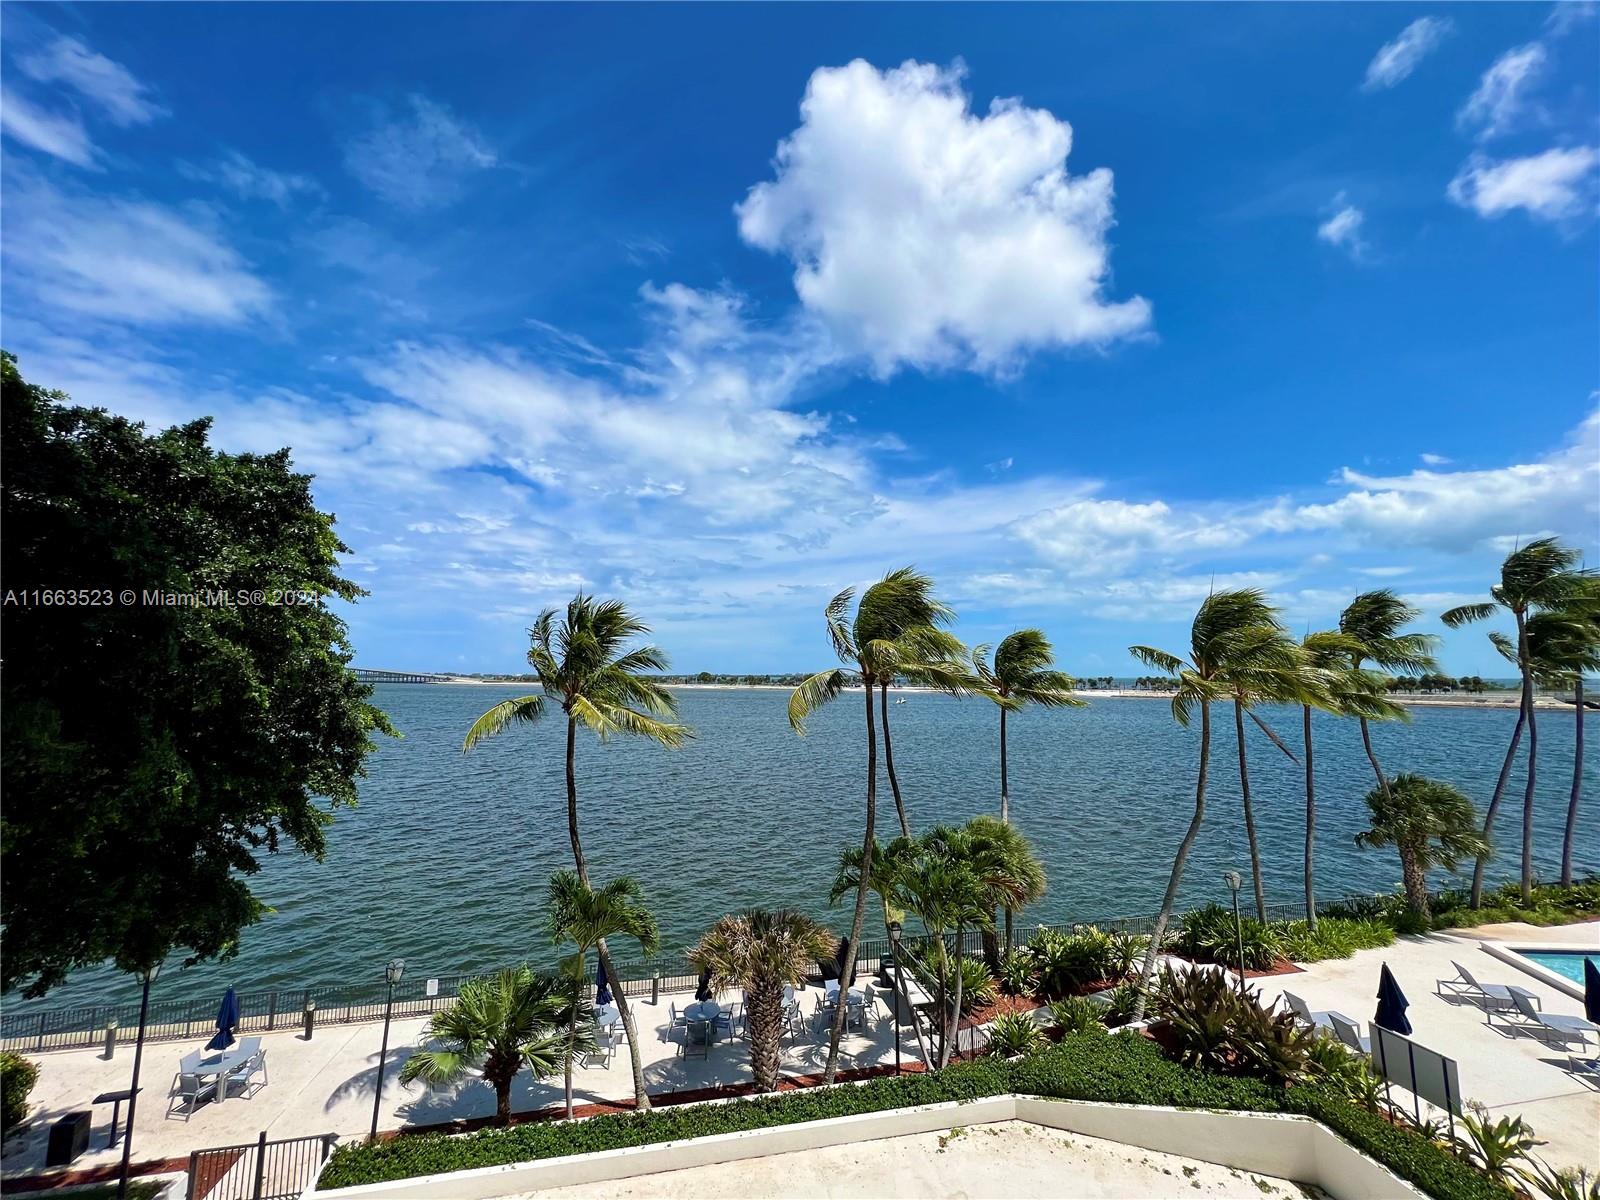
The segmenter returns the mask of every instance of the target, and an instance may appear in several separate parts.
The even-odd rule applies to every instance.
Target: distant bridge
[[[352,671],[359,681],[371,683],[392,683],[425,684],[446,683],[452,680],[453,676],[417,672],[384,670],[358,667],[351,667]]]

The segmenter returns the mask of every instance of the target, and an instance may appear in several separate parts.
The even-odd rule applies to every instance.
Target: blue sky
[[[1128,643],[1178,644],[1209,586],[1266,586],[1295,628],[1328,626],[1355,591],[1393,585],[1429,614],[1482,595],[1510,544],[1549,531],[1598,552],[1597,26],[1592,5],[733,6],[32,6],[4,8],[4,339],[32,380],[155,424],[213,415],[220,446],[260,451],[288,444],[352,549],[347,570],[372,594],[348,614],[359,664],[447,670],[518,670],[531,616],[582,588],[630,599],[683,670],[798,671],[827,661],[820,609],[834,591],[910,561],[934,574],[973,643],[1034,623],[1053,635],[1065,666],[1085,674],[1134,673]],[[1480,628],[1448,637],[1449,670],[1503,673]]]

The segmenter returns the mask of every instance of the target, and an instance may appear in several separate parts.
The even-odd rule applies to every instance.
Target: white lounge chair
[[[1360,1033],[1358,1024],[1342,1014],[1331,1011],[1328,1015],[1336,1038],[1349,1048],[1364,1054],[1371,1054],[1371,1038]]]
[[[1514,990],[1522,990],[1499,984],[1481,984],[1468,967],[1452,959],[1451,965],[1457,970],[1457,977],[1453,979],[1438,980],[1435,992],[1443,998],[1447,993],[1481,1003],[1486,1012],[1493,1009],[1515,1010]]]
[[[1322,1010],[1312,1011],[1302,998],[1285,990],[1281,995],[1295,1014],[1313,1028],[1324,1029],[1334,1033],[1330,1012]]]
[[[1585,1046],[1591,1034],[1600,1035],[1600,1026],[1581,1017],[1544,1013],[1534,1006],[1534,995],[1522,988],[1511,988],[1516,1015],[1523,1020],[1516,1028],[1526,1029],[1535,1036],[1552,1043],[1565,1046],[1575,1042]]]

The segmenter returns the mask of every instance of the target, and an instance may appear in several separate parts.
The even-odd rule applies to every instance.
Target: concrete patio
[[[135,1161],[186,1159],[191,1150],[252,1142],[263,1130],[273,1140],[334,1133],[344,1139],[365,1136],[371,1126],[381,1023],[319,1026],[310,1042],[294,1031],[261,1035],[271,1082],[248,1100],[231,1093],[223,1102],[204,1102],[186,1122],[180,1113],[167,1117],[167,1096],[180,1058],[204,1041],[154,1043],[145,1047],[134,1147]],[[32,1098],[36,1112],[29,1132],[8,1141],[2,1169],[5,1178],[42,1171],[49,1124],[67,1112],[94,1107],[90,1150],[71,1165],[73,1170],[119,1163],[121,1148],[108,1149],[112,1106],[87,1103],[96,1094],[128,1087],[133,1049],[125,1043],[110,1062],[93,1049],[30,1054],[41,1070]],[[738,1038],[716,1042],[706,1059],[678,1057],[676,1042],[668,1039],[669,1003],[681,1009],[694,998],[687,993],[629,1001],[640,1033],[647,1091],[653,1094],[749,1083],[748,1043]],[[380,1130],[494,1116],[493,1091],[475,1078],[449,1089],[401,1086],[397,1077],[404,1062],[420,1047],[426,1018],[414,1018],[392,1023],[380,1112]],[[841,1071],[894,1065],[894,1023],[881,1001],[869,1015],[865,1031],[848,1030],[841,1047]],[[622,1045],[608,1068],[590,1067],[574,1072],[574,1104],[630,1100],[633,1093],[627,1046]],[[808,1022],[805,1034],[782,1041],[785,1075],[817,1074],[824,1070],[828,1027],[812,1034],[809,1019],[821,990],[812,987],[797,994]],[[513,1110],[520,1113],[563,1103],[562,1077],[535,1082],[524,1072],[513,1087]],[[920,1062],[909,1025],[903,1028],[902,1056],[907,1065]]]

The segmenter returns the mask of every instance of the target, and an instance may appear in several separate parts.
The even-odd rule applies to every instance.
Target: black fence
[[[381,979],[372,983],[318,986],[237,993],[241,1018],[237,1031],[248,1034],[302,1028],[309,1008],[317,1025],[354,1023],[382,1019],[387,1002],[387,986]],[[139,1003],[126,1003],[0,1015],[0,1048],[26,1053],[103,1045],[108,1025],[116,1024],[118,1038],[133,1038],[138,1025]],[[612,962],[626,997],[655,997],[695,990],[701,973],[682,953],[653,959]],[[201,999],[152,1002],[147,1022],[146,1041],[189,1040],[213,1030],[220,996],[213,994]],[[426,1016],[449,1004],[472,974],[457,973],[429,978],[407,977],[394,989],[395,1018]],[[1153,915],[1067,923],[1050,927],[1074,932],[1092,926],[1103,930],[1149,935],[1158,919]],[[890,954],[888,937],[864,937],[857,952],[857,971],[872,974]],[[1305,914],[1303,902],[1268,905],[1268,920],[1297,920]],[[981,934],[974,929],[965,936],[962,953],[977,953],[981,946]],[[1318,903],[1319,910],[1373,899],[1365,895]],[[1037,925],[1019,926],[1018,937],[1025,937]]]
[[[264,1131],[254,1143],[200,1150],[190,1153],[186,1200],[297,1200],[313,1182],[338,1138],[332,1134],[270,1141]]]

